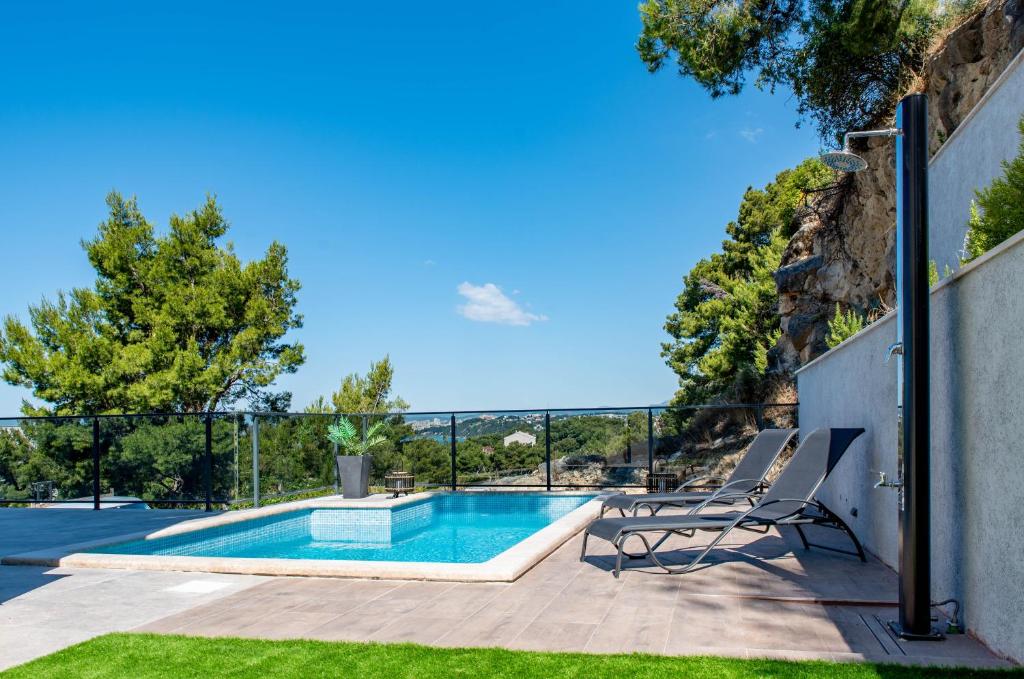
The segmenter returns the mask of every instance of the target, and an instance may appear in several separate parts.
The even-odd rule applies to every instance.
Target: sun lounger
[[[653,494],[613,495],[604,500],[601,510],[601,517],[610,509],[617,509],[623,517],[630,511],[635,517],[641,509],[647,509],[652,516],[665,507],[680,507],[696,505],[711,499],[713,495],[753,494],[762,486],[766,475],[774,463],[796,433],[797,429],[767,429],[759,432],[750,445],[747,451],[728,478],[700,477],[687,481],[674,492]],[[712,488],[700,491],[689,489],[699,485]],[[736,499],[722,499],[722,504],[732,504]]]
[[[585,559],[588,540],[591,536],[607,540],[616,547],[615,578],[621,571],[623,558],[650,558],[655,565],[670,573],[679,574],[692,570],[734,529],[765,531],[774,526],[793,526],[800,536],[805,549],[814,546],[850,554],[866,560],[862,547],[850,528],[837,516],[815,499],[814,495],[852,442],[864,429],[823,429],[814,430],[803,440],[775,483],[747,511],[707,514],[698,513],[711,503],[711,499],[696,506],[685,514],[636,517],[598,518],[585,530],[581,558]],[[672,535],[692,537],[697,530],[718,532],[717,536],[685,565],[666,564],[655,552]],[[802,527],[813,524],[838,529],[845,533],[855,545],[856,553],[808,542]],[[638,556],[625,552],[625,543],[635,536],[645,546],[646,554]],[[751,497],[747,494],[735,494],[736,499]],[[654,534],[659,536],[653,543],[647,536]]]

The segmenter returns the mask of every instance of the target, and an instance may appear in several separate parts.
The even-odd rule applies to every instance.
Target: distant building
[[[521,431],[517,431],[503,438],[503,443],[504,447],[508,447],[511,443],[518,443],[524,445],[532,446],[536,444],[537,438],[535,435]]]

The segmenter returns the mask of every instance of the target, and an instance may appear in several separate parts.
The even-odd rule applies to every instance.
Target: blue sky
[[[0,270],[0,314],[26,317],[27,305],[62,289],[91,284],[93,276],[78,243],[104,218],[104,195],[112,188],[137,196],[150,221],[165,228],[169,214],[195,208],[209,191],[216,194],[233,226],[229,235],[242,258],[257,257],[274,238],[288,245],[292,274],[304,284],[299,298],[308,363],[278,386],[294,391],[296,408],[335,388],[341,377],[388,353],[396,365],[396,390],[418,410],[648,404],[670,398],[677,381],[658,354],[665,321],[688,267],[717,247],[747,185],[760,185],[819,149],[811,129],[795,129],[795,102],[785,92],[771,96],[751,88],[741,96],[713,101],[699,87],[670,71],[650,76],[632,48],[640,27],[635,2],[551,2],[519,4],[394,2],[390,3],[174,3],[146,9],[146,3],[24,3],[6,6],[0,28],[0,130],[0,219],[5,264]],[[1,385],[0,414],[16,414],[27,391]]]

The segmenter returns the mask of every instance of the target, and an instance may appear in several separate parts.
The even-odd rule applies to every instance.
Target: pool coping
[[[142,531],[7,556],[0,560],[0,564],[58,567],[201,572],[235,574],[441,581],[456,582],[513,582],[578,533],[598,515],[603,495],[599,495],[487,561],[479,563],[454,563],[219,557],[143,555],[89,553],[84,551],[124,542],[170,536],[306,509],[388,509],[421,501],[439,493],[430,491],[397,498],[377,498],[350,500],[335,496],[284,503],[253,509],[236,511],[190,520],[154,531]],[[579,492],[545,492],[546,496],[579,495]]]

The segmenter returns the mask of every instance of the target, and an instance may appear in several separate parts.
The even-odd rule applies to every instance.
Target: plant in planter
[[[361,436],[357,428],[349,419],[341,417],[336,424],[329,425],[327,437],[333,443],[337,444],[339,452],[336,458],[344,498],[362,498],[368,496],[368,484],[372,458],[370,451],[388,440],[382,433],[386,427],[386,422],[377,422],[367,428],[365,436]]]

